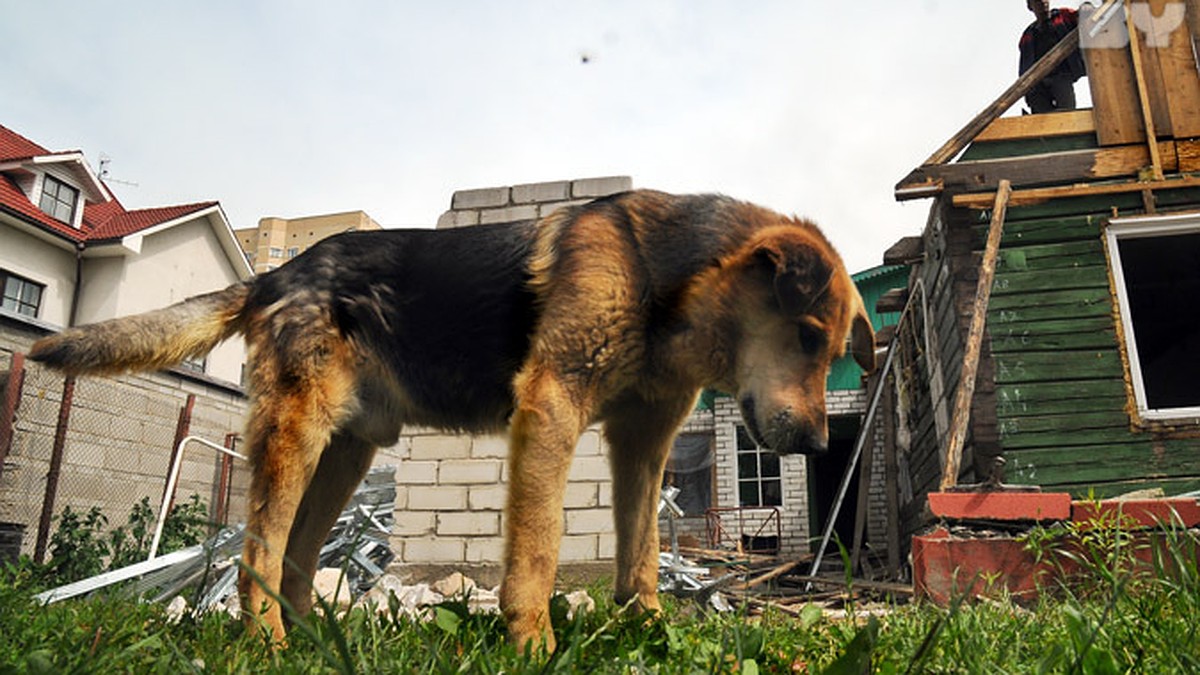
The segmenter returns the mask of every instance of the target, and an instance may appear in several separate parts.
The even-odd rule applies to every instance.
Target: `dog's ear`
[[[776,240],[762,243],[756,250],[756,256],[773,276],[774,295],[784,315],[793,319],[798,318],[809,312],[820,296],[826,291],[832,272],[821,253],[804,243]]]
[[[855,360],[864,371],[870,373],[875,370],[876,364],[874,345],[874,331],[863,301],[856,288],[854,294],[854,315],[852,321],[850,333],[850,351]]]

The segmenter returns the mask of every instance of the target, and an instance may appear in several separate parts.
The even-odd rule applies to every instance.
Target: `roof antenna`
[[[132,187],[138,187],[139,183],[113,178],[109,176],[108,166],[113,159],[105,153],[101,152],[99,156],[99,169],[98,176],[100,180],[109,183],[114,183]]]

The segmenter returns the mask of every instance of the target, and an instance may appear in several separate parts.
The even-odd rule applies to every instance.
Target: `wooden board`
[[[1175,15],[1181,17],[1169,34],[1154,36],[1155,46],[1148,35],[1140,42],[1156,127],[1159,137],[1171,135],[1177,138],[1200,136],[1200,74],[1197,70],[1188,22],[1183,19],[1184,3],[1178,0],[1137,0],[1134,4],[1148,7],[1152,16],[1161,18],[1152,25],[1166,25]]]
[[[1064,198],[1087,197],[1106,195],[1116,196],[1125,193],[1138,193],[1146,190],[1161,191],[1200,187],[1200,177],[1187,176],[1182,178],[1171,178],[1159,181],[1131,181],[1122,183],[1082,184],[1027,189],[1014,191],[1011,200],[1013,207],[1041,204]],[[986,209],[994,197],[992,192],[953,195],[952,203],[956,206],[978,209]]]
[[[1180,140],[1176,141],[1179,170],[1182,173],[1187,173],[1200,172],[1200,141],[1196,140]]]
[[[933,184],[941,185],[945,189],[954,187],[969,190],[995,189],[1001,179],[1009,179],[1015,187],[1074,182],[1136,175],[1152,163],[1146,145],[1125,145],[1095,149],[1068,151],[1014,158],[958,162],[953,164],[923,166],[913,171],[897,186],[898,190]],[[1167,141],[1158,144],[1164,170],[1175,171],[1178,167],[1174,143]]]
[[[1109,21],[1105,29],[1098,33],[1095,38],[1086,37],[1080,41],[1088,75],[1087,80],[1092,99],[1097,139],[1102,147],[1145,142],[1145,132],[1131,58],[1127,48],[1128,40],[1124,22],[1118,17]],[[1091,29],[1090,7],[1084,4],[1080,10],[1080,23],[1086,36]]]
[[[974,143],[985,142],[1042,138],[1095,133],[1096,128],[1094,115],[1092,109],[1083,109],[1042,114],[998,118],[992,122],[975,137]]]

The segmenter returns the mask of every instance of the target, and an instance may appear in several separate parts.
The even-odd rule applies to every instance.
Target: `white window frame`
[[[1105,232],[1110,270],[1114,283],[1135,400],[1138,414],[1141,419],[1151,421],[1195,421],[1200,419],[1200,406],[1154,409],[1149,407],[1145,387],[1121,259],[1119,240],[1146,238],[1195,233],[1200,233],[1200,213],[1192,212],[1184,214],[1127,217],[1110,220]]]
[[[760,446],[756,443],[745,428],[744,424],[737,424],[735,428],[735,470],[736,496],[738,506],[744,508],[764,509],[783,508],[785,500],[784,471],[782,458],[771,451]],[[779,484],[779,504],[767,504],[765,499],[766,491],[763,485],[768,481]],[[740,463],[743,456],[752,456],[755,464],[755,473],[753,477],[743,478],[740,474]],[[743,484],[753,485],[757,495],[757,504],[742,503],[741,491]],[[773,455],[778,471],[777,475],[765,476],[763,469],[764,464],[763,459],[764,455]],[[739,433],[744,434],[754,447],[743,447],[738,438]]]
[[[42,176],[41,191],[38,202],[38,207],[42,212],[59,221],[74,227],[79,209],[81,192],[79,188],[61,179],[47,173]],[[60,217],[59,207],[69,207],[69,212],[66,218]],[[71,199],[67,200],[61,197],[64,190]],[[46,207],[47,199],[51,202],[49,211]],[[52,186],[54,191],[51,195]]]
[[[16,281],[19,294],[13,299],[14,305],[11,309],[4,308],[14,314],[26,317],[38,318],[42,311],[46,293],[47,285],[14,273],[4,268],[0,268],[0,296],[4,296],[9,279]],[[28,305],[24,298],[24,292],[25,287],[37,288],[37,300],[32,307],[32,312],[23,311],[22,307]]]

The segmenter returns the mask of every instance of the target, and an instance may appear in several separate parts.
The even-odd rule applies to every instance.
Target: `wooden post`
[[[1134,23],[1131,0],[1125,0],[1127,26],[1129,37],[1129,46],[1146,135],[1150,155],[1153,180],[1163,180],[1164,176],[1161,157],[1159,152],[1152,108],[1143,65],[1138,31]]]
[[[21,394],[24,375],[24,353],[14,352],[12,356],[9,371],[4,384],[4,391],[3,396],[0,400],[0,477],[3,473],[3,467],[11,447],[14,436],[15,414]]]
[[[221,453],[219,459],[219,479],[211,517],[214,527],[228,524],[229,500],[231,488],[233,464],[233,456]],[[235,450],[237,438],[237,433],[226,434],[224,446],[230,450]]]
[[[992,287],[1011,185],[1007,179],[1001,179],[997,192],[986,245],[981,265],[972,315],[954,407],[950,434],[940,488],[943,492],[956,484],[969,420],[988,306]]]
[[[181,450],[180,443],[189,435],[191,418],[196,398],[194,394],[188,394],[185,405],[181,407],[175,435],[172,445],[170,460],[167,467],[174,466],[178,454]],[[167,503],[167,507],[159,517],[166,519],[174,505],[174,494],[167,495],[168,484],[164,483],[163,502]],[[166,482],[170,482],[168,475]]]
[[[886,513],[887,523],[887,574],[890,581],[899,578],[900,560],[900,533],[899,514],[900,508],[898,492],[899,469],[896,442],[895,399],[896,395],[895,382],[895,375],[891,375],[884,384],[889,388],[884,392],[883,405],[885,478]]]
[[[68,428],[75,387],[75,376],[66,376],[64,384],[52,450],[35,546],[34,561],[39,564],[44,562],[49,536],[49,531],[52,518],[65,448],[66,433]]]

